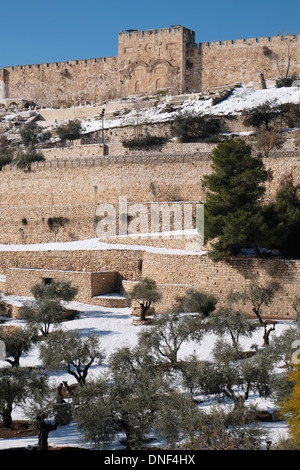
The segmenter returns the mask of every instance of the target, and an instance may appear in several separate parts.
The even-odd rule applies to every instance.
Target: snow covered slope
[[[131,112],[112,120],[105,120],[105,128],[129,125],[135,122],[138,108],[139,117],[139,122],[155,123],[173,120],[178,114],[185,113],[190,113],[210,115],[235,115],[247,110],[252,109],[268,101],[277,105],[288,103],[300,104],[300,87],[285,87],[279,88],[273,87],[262,90],[256,90],[244,86],[237,88],[225,99],[219,103],[213,106],[213,98],[208,96],[200,95],[192,95],[183,97],[181,104],[178,96],[177,100],[179,104],[173,107],[172,111],[164,112],[164,109],[168,109],[166,105],[166,100],[162,100],[158,105],[150,108],[142,108],[142,102],[138,107],[134,107]],[[101,129],[102,123],[99,119],[92,118],[83,122],[84,133],[88,133]]]

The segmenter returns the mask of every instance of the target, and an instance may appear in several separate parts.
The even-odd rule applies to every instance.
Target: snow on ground
[[[149,246],[147,246],[147,236],[151,237],[160,236],[169,236],[171,237],[184,234],[187,235],[189,234],[194,235],[198,234],[196,230],[189,230],[191,231],[162,232],[158,234],[153,233],[151,234],[130,234],[129,237],[139,236],[137,237],[145,237],[145,245],[125,245],[117,242],[118,240],[122,240],[122,237],[126,237],[125,235],[121,237],[117,237],[114,244],[102,242],[99,241],[99,238],[90,239],[68,242],[55,242],[36,244],[11,244],[13,245],[5,244],[0,244],[0,251],[10,251],[14,252],[21,251],[47,251],[49,250],[56,251],[99,250],[139,250],[158,253],[170,253],[178,255],[197,254],[205,254],[206,252],[199,249],[195,250],[189,250],[171,249]],[[187,244],[188,242],[188,236],[187,238]]]
[[[296,87],[271,88],[262,90],[255,90],[243,86],[239,88],[236,88],[229,97],[218,104],[217,105],[208,107],[206,104],[204,109],[201,101],[193,102],[185,102],[183,106],[186,110],[202,112],[202,110],[205,114],[224,115],[236,114],[246,110],[250,110],[266,102],[274,103],[276,105],[287,103],[293,103],[297,104],[300,103],[300,89]]]
[[[245,85],[241,85],[240,87],[236,87],[229,96],[218,104],[213,105],[213,95],[206,95],[199,93],[174,97],[170,96],[163,97],[150,108],[148,102],[143,109],[143,98],[136,97],[128,102],[128,108],[132,109],[123,114],[121,109],[124,104],[124,100],[114,100],[108,103],[111,109],[115,105],[116,110],[120,109],[120,115],[110,118],[108,114],[104,119],[104,128],[107,129],[137,124],[137,119],[140,124],[165,122],[172,121],[177,116],[184,113],[210,115],[236,115],[253,108],[268,101],[275,104],[293,103],[300,104],[300,87],[285,87],[279,88],[271,86],[263,90],[257,90]],[[102,130],[102,121],[98,112],[95,116],[87,118],[80,118],[82,126],[83,135]],[[65,120],[61,119],[55,120],[39,121],[39,125],[45,130],[51,131],[64,124]],[[19,115],[14,113],[4,116],[4,120],[8,122],[17,118]],[[52,139],[53,143],[59,139],[54,137]]]
[[[190,95],[189,99],[184,100],[181,105],[177,105],[175,110],[171,112],[164,112],[164,102],[155,107],[143,109],[139,107],[138,111],[140,123],[148,123],[163,122],[173,120],[176,115],[184,113],[212,115],[234,115],[256,107],[268,101],[277,105],[288,103],[300,104],[300,87],[281,87],[283,88],[272,87],[262,90],[255,90],[245,86],[237,88],[224,100],[216,105],[212,106],[212,98]],[[132,109],[127,115],[109,120],[105,120],[105,128],[118,127],[135,124],[136,122],[137,109]],[[83,133],[89,133],[102,129],[102,121],[92,118],[87,120],[83,121]]]
[[[101,346],[107,356],[101,366],[93,366],[89,373],[88,378],[94,378],[106,370],[108,359],[113,352],[124,346],[131,346],[137,344],[137,335],[143,329],[152,327],[146,326],[137,327],[132,324],[131,308],[106,308],[75,302],[71,302],[68,307],[79,311],[79,315],[73,320],[63,323],[63,329],[77,329],[84,335],[95,334],[99,336]],[[84,446],[81,434],[77,431],[75,423],[61,427],[49,434],[49,446]],[[180,352],[179,357],[184,358],[195,352],[201,359],[209,359],[216,337],[212,334],[207,334],[201,343],[191,342],[185,343]],[[29,438],[0,439],[0,450],[19,447],[37,446],[37,437]],[[273,423],[260,423],[266,430],[270,431],[271,439],[275,442],[286,434],[286,426],[284,422],[275,422]],[[35,366],[41,365],[36,346],[27,356],[21,358],[20,365]],[[262,331],[260,328],[252,337],[243,340],[243,347],[249,350],[252,344],[262,345]],[[68,380],[69,385],[75,380],[65,372],[59,373],[49,373],[54,387],[63,380]],[[274,405],[271,401],[253,396],[252,400],[259,403],[260,409],[272,411]],[[293,322],[279,321],[275,332],[276,336],[290,326]],[[21,303],[29,299],[16,296],[5,296],[6,300],[17,303]],[[13,419],[23,419],[22,411],[18,409],[13,412]],[[17,319],[10,319],[7,324],[22,325],[24,321]],[[111,448],[116,450],[120,445],[117,439]],[[6,364],[0,361],[0,366]]]

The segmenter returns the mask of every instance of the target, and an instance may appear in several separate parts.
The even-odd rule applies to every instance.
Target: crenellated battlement
[[[168,28],[155,29],[143,30],[136,30],[132,29],[124,31],[119,32],[119,37],[121,36],[125,36],[134,38],[138,37],[139,38],[149,35],[163,36],[167,33],[172,34],[179,32],[179,33],[184,29],[187,31],[193,32],[192,31],[179,25],[175,25]]]
[[[0,71],[0,99],[25,99],[42,107],[72,106],[87,103],[101,103],[110,99],[122,98],[134,95],[156,94],[159,90],[172,95],[204,91],[208,89],[233,83],[247,83],[256,79],[257,75],[263,74],[264,78],[273,80],[286,74],[289,63],[288,73],[300,75],[300,35],[287,35],[195,43],[195,32],[178,24],[168,28],[144,30],[128,30],[119,33],[118,56],[85,59],[36,64],[9,66]]]
[[[11,66],[6,66],[4,70],[8,72],[23,70],[30,70],[51,69],[55,69],[69,67],[77,66],[98,64],[109,63],[117,63],[117,57],[102,57],[100,58],[95,58],[75,60],[63,61],[59,62],[55,62],[36,64],[31,64]]]
[[[284,42],[285,41],[297,41],[300,39],[300,35],[295,34],[293,35],[281,35],[273,36],[269,37],[269,36],[255,38],[237,39],[220,41],[216,41],[199,43],[199,47],[210,47],[223,46],[227,47],[230,46],[251,45],[255,44],[264,45],[267,43],[271,43],[276,45]]]

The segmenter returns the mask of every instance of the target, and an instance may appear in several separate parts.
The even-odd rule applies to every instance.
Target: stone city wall
[[[272,79],[285,76],[288,71],[289,75],[295,74],[299,75],[300,71],[300,46],[299,35],[288,35],[284,36],[278,35],[279,36],[242,39],[219,41],[208,43],[204,43],[200,44],[202,65],[202,90],[210,89],[212,87],[221,86],[236,83],[248,83],[256,80],[258,74],[263,74],[265,79]]]
[[[263,74],[265,79],[273,79],[277,77],[300,72],[300,46],[299,37],[295,35],[230,40],[196,44],[195,33],[179,25],[164,29],[141,31],[130,30],[119,34],[118,57],[75,60],[47,64],[8,66],[0,71],[0,99],[23,98],[42,107],[70,106],[85,103],[100,103],[107,100],[134,95],[154,94],[162,90],[175,95],[203,91],[219,86],[238,83],[246,83],[256,80],[258,74]]]
[[[53,63],[15,66],[5,67],[4,72],[5,91],[6,95],[2,98],[15,98],[22,97],[41,106],[60,106],[72,104],[77,105],[88,102],[100,102],[107,99],[112,99],[117,96],[116,91],[119,86],[117,83],[117,69],[116,58],[107,58],[93,59]]]

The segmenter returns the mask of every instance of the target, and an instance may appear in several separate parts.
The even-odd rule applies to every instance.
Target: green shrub
[[[150,136],[147,136],[143,137],[139,137],[131,139],[124,140],[122,141],[122,145],[126,148],[136,148],[134,147],[141,148],[155,146],[160,146],[167,142],[167,138],[165,137]]]
[[[293,83],[299,77],[295,74],[291,75],[293,76],[278,77],[280,78],[276,79],[276,86],[277,88],[284,87],[291,87]]]
[[[215,141],[217,135],[220,131],[220,123],[218,119],[205,117],[201,115],[196,116],[185,114],[186,115],[181,115],[176,118],[173,125],[173,135],[177,137],[181,143],[203,141]]]

